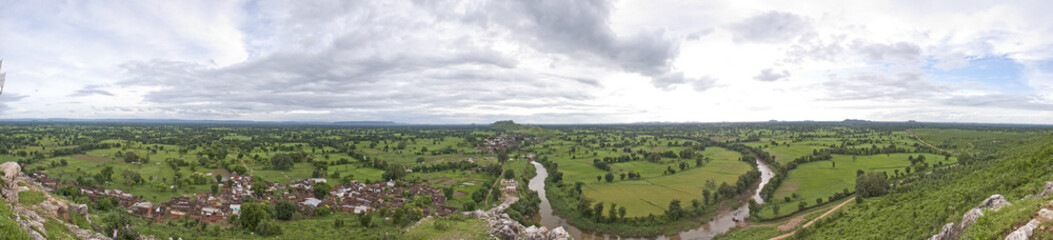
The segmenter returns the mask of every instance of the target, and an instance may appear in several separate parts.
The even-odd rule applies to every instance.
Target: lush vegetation
[[[19,161],[27,173],[44,173],[63,182],[123,190],[155,203],[194,193],[214,193],[221,178],[235,173],[256,175],[256,181],[287,183],[297,179],[326,178],[328,183],[316,183],[309,194],[322,199],[336,186],[354,181],[367,183],[386,181],[424,184],[441,190],[448,199],[444,205],[464,211],[488,209],[510,195],[520,199],[504,212],[525,225],[535,225],[540,197],[525,187],[536,172],[527,159],[536,160],[548,168],[547,195],[556,213],[581,229],[628,236],[654,236],[699,227],[720,211],[750,204],[754,221],[784,222],[790,218],[812,214],[855,195],[861,200],[797,234],[802,238],[834,238],[848,234],[862,238],[930,235],[990,194],[1000,193],[1014,199],[1033,193],[1049,174],[1046,127],[902,123],[816,122],[778,123],[530,126],[504,121],[488,126],[394,126],[382,127],[265,125],[8,123],[0,126],[0,161]],[[403,208],[386,208],[362,215],[344,214],[325,206],[302,212],[294,202],[245,202],[241,214],[225,224],[209,225],[193,220],[177,220],[159,224],[129,216],[114,197],[90,201],[75,187],[57,188],[53,195],[92,206],[95,226],[87,226],[86,219],[73,219],[74,224],[103,231],[122,230],[123,238],[137,234],[194,239],[340,237],[432,239],[478,237],[481,221],[456,217],[431,218],[418,224],[427,201],[415,199]],[[1031,209],[1031,204],[992,214],[968,233],[981,239],[999,235]],[[761,175],[756,161],[770,166],[775,175],[760,192],[764,204],[748,201]],[[728,233],[729,238],[762,238],[781,233],[768,225]],[[44,200],[42,192],[23,192],[20,205],[31,205]],[[498,180],[513,179],[521,188],[506,195]],[[9,226],[0,217],[0,232]]]
[[[6,202],[0,202],[0,236],[4,236],[5,239],[20,240],[26,240],[33,239],[23,229],[19,227],[16,221],[15,217],[16,217],[11,208]]]
[[[1002,194],[1011,200],[1040,192],[1045,182],[1053,177],[1053,138],[1041,135],[1011,134],[993,135],[1001,140],[995,141],[987,139],[978,142],[973,140],[986,136],[981,132],[973,132],[973,137],[950,141],[940,147],[950,149],[979,149],[978,152],[967,153],[981,156],[988,161],[974,161],[948,168],[938,168],[927,174],[915,175],[897,182],[897,186],[882,197],[868,199],[859,204],[851,205],[831,217],[819,221],[812,227],[799,231],[795,237],[801,239],[837,239],[847,235],[863,238],[909,238],[930,236],[938,232],[944,224],[958,221],[965,212],[974,207],[981,201],[994,194]],[[1026,222],[1037,208],[1037,204],[1023,200],[1014,206],[981,218],[974,227],[967,231],[968,238],[998,238],[1017,223]],[[989,152],[985,150],[994,145],[1002,146],[1001,150]]]

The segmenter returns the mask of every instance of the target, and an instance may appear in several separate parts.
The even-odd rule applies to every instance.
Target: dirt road
[[[846,205],[851,202],[855,200],[856,197],[852,197],[846,201],[832,208],[826,212],[814,219],[808,222],[801,227],[802,229],[808,227],[814,223],[818,220],[826,217],[830,214]],[[782,239],[787,238],[794,235],[796,231],[788,233],[769,239],[772,240],[778,240]]]

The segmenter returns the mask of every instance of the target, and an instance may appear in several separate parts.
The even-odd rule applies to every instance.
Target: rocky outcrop
[[[46,200],[31,206],[25,206],[18,204],[19,192],[26,191],[35,191],[44,192],[43,186],[23,174],[19,165],[13,162],[0,164],[0,180],[4,183],[0,185],[0,194],[6,202],[0,202],[0,204],[10,204],[19,226],[35,240],[44,240],[48,233],[43,224],[53,218],[59,221],[71,221],[71,215],[84,216],[90,220],[87,206],[83,204],[71,204],[63,200],[54,198],[45,192]],[[72,224],[64,223],[74,235],[81,239],[94,240],[110,239],[103,235],[82,229]]]
[[[17,176],[21,174],[21,168],[17,163],[13,162],[7,162],[0,165],[0,195],[5,200],[9,202],[18,202],[18,190],[15,182]]]
[[[1032,219],[1025,225],[1018,228],[1005,237],[1006,240],[1024,240],[1028,239],[1033,234],[1034,230],[1040,226],[1044,222],[1048,221],[1053,220],[1053,210],[1046,208],[1042,208],[1036,213],[1036,217]],[[1053,206],[1053,200],[1048,204]]]
[[[1006,240],[1026,240],[1030,237],[1034,230],[1038,227],[1041,222],[1037,220],[1032,219],[1025,225],[1019,228],[1005,237]]]
[[[983,210],[989,210],[996,211],[1003,207],[1012,205],[1001,194],[996,194],[982,201],[979,206],[970,210],[964,214],[961,221],[956,224],[952,222],[944,225],[939,233],[929,238],[929,240],[953,240],[958,239],[963,232],[978,219],[983,216]],[[1039,227],[1041,223],[1048,221],[1053,220],[1053,210],[1046,208],[1042,208],[1037,212],[1035,217],[1026,224],[1018,228],[1005,237],[1006,240],[1022,240],[1029,239],[1035,229]],[[1043,190],[1036,195],[1029,195],[1020,200],[1043,198],[1053,194],[1053,180],[1045,183]],[[1048,204],[1053,206],[1053,201]]]
[[[1005,206],[1013,205],[1004,199],[1006,198],[999,194],[994,194],[983,201],[978,206],[970,210],[963,215],[962,219],[958,224],[950,223],[944,225],[939,233],[929,238],[929,240],[955,240],[971,225],[978,219],[983,216],[983,210],[991,210],[996,211]]]
[[[478,211],[464,213],[485,220],[488,224],[488,232],[493,236],[500,239],[509,240],[563,240],[570,239],[570,234],[561,227],[550,230],[544,227],[534,227],[536,226],[525,227],[517,221],[513,220],[506,214],[502,213],[505,209],[518,199],[510,198],[498,206],[488,211],[476,210]]]

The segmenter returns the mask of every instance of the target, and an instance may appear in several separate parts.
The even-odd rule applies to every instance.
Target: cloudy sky
[[[411,123],[482,123],[506,119],[532,123],[608,123],[654,121],[694,121],[839,120],[848,118],[890,121],[910,121],[1053,123],[1053,15],[1050,1],[688,1],[574,1],[560,0],[496,1],[67,1],[0,1],[0,55],[8,80],[0,100],[0,118],[129,118],[333,121],[384,120]]]

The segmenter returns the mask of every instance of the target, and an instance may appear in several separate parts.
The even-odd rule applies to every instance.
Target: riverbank
[[[547,170],[539,163],[534,163],[539,175],[531,180],[530,190],[538,191],[543,200],[540,213],[542,225],[549,228],[562,225],[576,239],[633,238],[644,238],[665,239],[669,238],[692,239],[707,239],[740,225],[741,221],[749,216],[749,209],[745,202],[752,198],[758,198],[757,192],[773,175],[766,163],[756,160],[758,174],[752,191],[739,194],[731,198],[721,200],[717,203],[698,204],[698,200],[681,203],[683,216],[678,219],[665,219],[666,215],[627,219],[617,219],[612,222],[596,223],[593,218],[587,218],[576,212],[575,205],[581,197],[569,191],[572,186],[559,187],[558,184],[537,179],[547,177]],[[555,215],[555,212],[572,213],[567,216]]]

